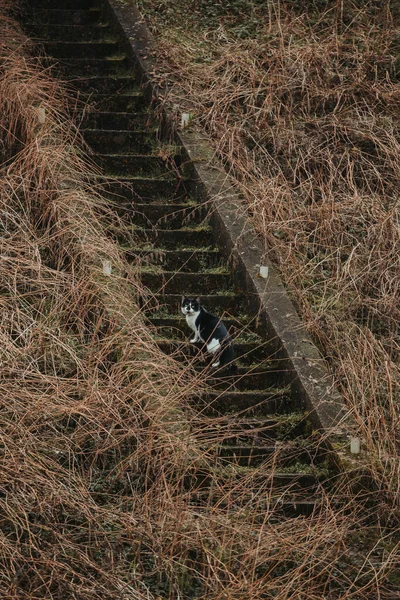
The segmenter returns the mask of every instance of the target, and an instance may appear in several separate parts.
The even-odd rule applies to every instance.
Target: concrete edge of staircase
[[[193,173],[196,183],[192,192],[200,201],[212,203],[213,209],[212,223],[218,234],[221,250],[246,280],[249,291],[269,337],[281,340],[288,363],[292,389],[298,398],[305,403],[313,423],[323,434],[324,439],[346,471],[363,470],[366,456],[365,450],[356,455],[350,453],[350,439],[356,435],[357,427],[342,398],[335,386],[335,382],[318,350],[308,334],[273,265],[266,257],[261,244],[244,213],[243,203],[235,190],[234,184],[216,156],[207,136],[189,128],[181,129],[177,126],[173,108],[168,101],[168,90],[159,86],[154,77],[155,68],[154,55],[155,41],[133,0],[106,0],[116,24],[126,40],[126,47],[135,61],[135,66],[143,84],[147,89],[150,101],[160,105],[162,116],[174,132],[177,142],[181,143],[187,158],[191,160]],[[259,276],[259,265],[268,266],[269,276],[265,280]]]

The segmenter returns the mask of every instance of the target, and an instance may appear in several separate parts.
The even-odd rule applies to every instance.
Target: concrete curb
[[[264,330],[269,338],[281,340],[284,349],[282,357],[288,360],[288,377],[293,391],[309,410],[314,426],[326,434],[327,443],[351,470],[362,468],[362,455],[350,455],[350,438],[355,435],[356,426],[349,414],[321,355],[307,332],[274,267],[266,257],[262,246],[248,220],[243,215],[243,203],[238,196],[233,183],[216,157],[207,136],[186,128],[179,131],[174,124],[172,107],[168,106],[167,91],[159,87],[153,77],[154,67],[152,56],[155,43],[133,0],[106,0],[118,28],[126,41],[126,49],[134,59],[137,72],[149,95],[150,100],[160,104],[162,115],[168,125],[174,132],[177,142],[183,146],[195,183],[191,191],[200,201],[213,203],[212,224],[218,236],[218,242],[226,258],[232,261],[242,280],[246,281],[246,291],[255,314],[259,313]],[[261,263],[269,268],[268,279],[259,278],[259,267]]]

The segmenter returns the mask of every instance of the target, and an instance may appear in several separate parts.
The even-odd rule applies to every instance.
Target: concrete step
[[[273,467],[281,470],[290,468],[294,465],[304,465],[305,468],[309,466],[310,462],[315,466],[322,461],[325,456],[321,449],[309,444],[305,445],[300,445],[294,441],[287,441],[274,444],[263,444],[257,443],[249,445],[244,442],[240,444],[233,444],[229,443],[219,445],[216,451],[217,457],[223,461],[243,466],[256,466],[261,464],[270,462]]]
[[[229,272],[219,273],[208,272],[196,273],[171,272],[167,271],[161,273],[147,272],[142,269],[140,273],[141,279],[144,285],[158,293],[162,291],[169,294],[177,294],[182,293],[186,295],[198,295],[199,291],[205,294],[210,294],[217,293],[232,287],[232,277]]]
[[[181,227],[199,225],[205,222],[208,216],[208,212],[205,206],[194,205],[188,202],[172,204],[160,203],[153,202],[151,203],[136,203],[134,207],[134,221],[137,226],[151,227],[153,226],[159,229],[178,229]]]
[[[110,130],[119,131],[127,131],[134,130],[136,133],[141,132],[152,132],[156,135],[158,131],[159,127],[158,123],[150,113],[145,110],[141,113],[101,111],[85,112],[82,118],[82,127],[84,135],[88,131],[93,131],[97,130],[100,135]]]
[[[202,415],[215,417],[219,417],[229,414],[240,414],[247,417],[272,415],[281,414],[288,414],[294,411],[298,412],[304,408],[297,403],[290,394],[290,389],[286,387],[280,389],[272,387],[259,390],[230,390],[226,391],[210,390],[205,391],[200,397],[192,399],[191,406]]]
[[[89,58],[96,59],[114,56],[120,51],[118,42],[112,41],[92,41],[88,40],[81,42],[71,41],[67,42],[63,41],[45,41],[44,46],[46,53],[51,56],[59,59],[78,58]]]
[[[53,56],[49,59],[42,61],[46,65],[52,66],[55,60],[57,61],[57,66],[62,70],[63,78],[67,81],[79,78],[90,77],[134,77],[134,67],[132,61],[119,52],[116,55],[105,58],[82,58],[78,57],[70,58],[61,58]],[[107,43],[100,40],[95,44]],[[47,42],[45,40],[42,45],[47,46]]]
[[[98,176],[96,180],[100,191],[107,199],[114,203],[118,203],[120,206],[128,201],[133,204],[136,202],[156,202],[164,201],[167,203],[174,203],[187,198],[187,180],[179,176],[175,173],[167,173],[169,175],[157,178],[151,177],[140,177],[135,176],[123,177]]]
[[[114,153],[119,154],[125,152],[131,154],[136,153],[142,155],[153,154],[157,146],[157,129],[148,129],[139,131],[111,130],[102,131],[98,129],[88,129],[86,128],[82,130],[85,140],[94,152],[103,152],[106,148],[108,153]]]
[[[100,23],[96,22],[91,25],[79,24],[72,25],[36,22],[32,24],[31,33],[32,38],[35,42],[56,41],[73,42],[93,41],[97,42],[104,41],[117,41],[118,37],[112,35],[107,23]]]
[[[238,391],[251,390],[257,390],[266,387],[270,388],[275,387],[281,388],[285,385],[287,377],[285,366],[285,362],[277,360],[271,360],[248,365],[241,364],[239,357],[235,361],[237,372],[233,374],[225,369],[212,369],[202,366],[195,367],[199,372],[201,377],[205,377],[206,384],[216,390],[226,390],[230,389]]]
[[[101,9],[93,7],[91,10],[87,10],[78,8],[74,9],[56,8],[39,8],[41,7],[28,11],[24,15],[24,22],[29,23],[29,29],[37,24],[39,26],[43,24],[59,25],[66,26],[90,26],[99,22],[101,15]]]
[[[152,155],[128,154],[105,154],[95,153],[95,162],[102,168],[107,176],[111,174],[115,177],[130,175],[134,175],[137,177],[153,177],[164,176],[176,173],[176,162],[179,158],[178,154],[165,157]]]
[[[309,497],[315,495],[320,485],[319,479],[313,469],[305,469],[300,472],[295,470],[282,472],[275,469],[272,472],[267,469],[263,469],[251,467],[245,469],[228,465],[224,468],[219,465],[212,470],[206,469],[193,469],[191,473],[187,473],[184,482],[186,488],[191,494],[212,488],[223,490],[226,483],[237,482],[239,493],[243,492],[243,481],[248,490],[251,487],[264,489],[267,484],[269,489],[273,489],[277,497],[282,497],[288,495],[301,495],[303,498],[306,492]]]
[[[230,415],[225,417],[205,419],[202,415],[199,421],[199,425],[204,431],[204,441],[208,443],[239,445],[243,444],[248,445],[258,445],[263,444],[270,445],[276,442],[283,442],[289,440],[304,440],[312,429],[310,423],[305,417],[303,413],[299,412],[288,415],[279,415],[252,417],[238,417]]]
[[[64,10],[78,10],[76,9],[85,10],[98,10],[102,4],[97,0],[62,0],[61,4]],[[35,0],[34,4],[36,8],[43,9],[53,9],[55,4],[55,0]]]
[[[211,227],[206,225],[191,228],[189,227],[175,230],[149,229],[139,229],[135,230],[135,235],[138,243],[142,242],[142,249],[156,248],[159,249],[189,249],[199,247],[213,247],[214,243],[214,236]]]
[[[118,113],[123,112],[141,113],[148,111],[148,104],[145,96],[142,91],[131,77],[119,78],[118,77],[110,78],[93,77],[74,80],[74,86],[81,91],[84,99],[87,98],[87,101],[95,111],[105,111]]]
[[[169,271],[178,270],[182,272],[196,272],[204,269],[217,268],[223,266],[223,260],[218,249],[214,249],[209,250],[205,249],[191,250],[147,250],[139,252],[143,264],[149,264],[158,265]],[[138,258],[138,253],[132,252],[132,257]]]

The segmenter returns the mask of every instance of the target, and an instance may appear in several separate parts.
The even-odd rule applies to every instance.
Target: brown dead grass
[[[200,380],[186,367],[160,352],[137,307],[138,296],[144,293],[117,246],[108,237],[103,202],[90,183],[92,171],[81,151],[77,131],[63,113],[67,100],[58,82],[53,81],[27,53],[27,44],[13,22],[3,12],[0,73],[1,207],[1,337],[0,594],[2,598],[153,599],[158,598],[257,599],[384,598],[388,575],[394,568],[399,547],[383,532],[388,518],[384,496],[378,513],[374,501],[369,509],[346,483],[330,498],[323,494],[312,517],[277,522],[272,482],[273,465],[264,465],[244,478],[237,469],[214,475],[213,487],[197,505],[185,482],[197,469],[213,471],[213,437],[204,440],[204,423],[185,406],[203,388]],[[113,277],[103,275],[102,260],[112,261]]]
[[[215,148],[245,199],[253,222],[265,245],[265,254],[275,262],[307,326],[329,364],[341,390],[360,427],[360,436],[394,497],[398,498],[400,469],[399,450],[399,360],[400,220],[398,194],[400,182],[398,105],[400,97],[398,78],[399,11],[394,2],[270,2],[267,7],[261,2],[196,3],[189,6],[179,2],[167,11],[156,10],[156,1],[142,0],[140,4],[158,36],[157,76],[160,82],[169,81],[168,99],[178,111],[192,112],[197,125],[208,131]]]

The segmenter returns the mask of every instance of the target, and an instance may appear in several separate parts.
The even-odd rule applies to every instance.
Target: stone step
[[[149,229],[139,229],[135,230],[134,234],[137,240],[142,243],[142,249],[148,249],[154,247],[161,249],[190,249],[194,247],[213,247],[214,243],[214,236],[211,227],[206,225],[202,225],[194,228],[183,228],[175,230]],[[141,247],[137,246],[138,250]],[[127,250],[131,250],[129,247]]]
[[[59,59],[78,58],[102,58],[114,56],[120,51],[118,42],[112,41],[101,41],[97,42],[88,40],[89,41],[77,42],[73,41],[69,42],[51,41],[45,41],[44,46],[46,53],[51,56]]]
[[[117,42],[118,38],[112,35],[107,23],[95,23],[91,26],[78,24],[72,25],[37,22],[39,23],[33,23],[31,30],[32,41],[41,42],[48,40],[56,41],[73,42],[93,41],[97,42],[104,41],[112,41]]]
[[[76,78],[69,80],[88,102],[99,109],[102,108],[117,112],[123,112],[130,111],[139,112],[146,109],[148,104],[143,92],[138,86],[136,81],[131,75],[121,76],[117,75],[113,76],[112,75],[101,77],[96,76],[88,77]]]
[[[151,227],[153,226],[159,229],[177,229],[189,226],[198,225],[206,221],[208,214],[205,206],[186,203],[173,204],[159,203],[154,202],[152,203],[136,203],[134,206],[134,221],[137,226]]]
[[[288,518],[304,517],[312,515],[315,511],[319,500],[318,496],[311,496],[298,493],[294,494],[289,491],[285,493],[277,494],[266,494],[264,502],[257,498],[256,505],[254,499],[254,493],[240,492],[232,497],[232,494],[227,495],[215,493],[215,486],[201,491],[192,493],[190,496],[189,504],[200,508],[212,505],[217,505],[221,508],[229,508],[233,519],[236,512],[240,512],[242,508],[251,505],[253,513],[252,518],[252,523],[265,523],[265,515],[269,515],[268,523],[282,521]]]
[[[243,491],[243,484],[250,490],[250,486],[263,489],[267,485],[269,489],[273,489],[277,497],[283,497],[291,495],[301,495],[303,498],[305,493],[310,497],[316,493],[320,485],[319,480],[315,472],[311,469],[305,469],[300,472],[296,471],[297,470],[281,472],[275,469],[272,472],[267,469],[249,467],[245,469],[228,465],[226,467],[216,466],[213,470],[201,469],[195,469],[186,475],[184,481],[185,487],[191,494],[212,488],[214,489],[218,488],[223,490],[226,483],[236,481],[239,492]]]
[[[180,341],[168,338],[158,338],[158,346],[167,354],[173,354],[176,359],[182,361],[194,360],[199,361],[204,360],[206,364],[213,362],[213,358],[207,353],[203,345]],[[249,342],[243,342],[236,338],[233,340],[235,360],[244,365],[252,365],[260,363],[274,357],[273,351],[267,341],[259,345]],[[210,366],[211,373],[213,370]]]
[[[103,152],[106,148],[108,153],[117,153],[119,154],[124,152],[132,154],[135,153],[142,155],[152,154],[156,151],[157,139],[157,130],[151,130],[149,129],[141,131],[109,130],[102,131],[98,129],[86,129],[82,130],[85,140],[94,152]]]
[[[62,0],[61,4],[63,9],[68,10],[77,10],[78,8],[81,10],[99,10],[101,3],[99,0]],[[54,9],[55,0],[35,0],[34,4],[36,8],[43,9]]]
[[[85,26],[92,25],[99,22],[101,15],[101,8],[95,8],[88,10],[78,8],[74,9],[54,8],[35,8],[35,10],[27,11],[24,15],[24,22],[29,23],[29,29],[37,24],[39,26],[43,24],[59,25],[66,26]]]
[[[193,250],[157,250],[159,249],[141,251],[139,254],[142,260],[143,264],[149,264],[158,265],[167,270],[178,270],[184,272],[188,271],[193,272],[206,269],[222,267],[224,263],[219,250],[214,248],[210,250],[203,249]],[[138,257],[138,253],[132,252],[132,256]]]
[[[61,58],[53,57],[41,61],[46,65],[52,66],[55,60],[57,61],[56,65],[62,70],[63,78],[68,81],[78,78],[93,77],[134,77],[134,67],[132,61],[120,53],[115,55],[100,59],[96,58]],[[105,42],[97,41],[96,44],[100,44]],[[47,41],[42,43],[46,48]]]
[[[135,202],[156,202],[164,201],[167,203],[174,203],[187,198],[187,180],[176,176],[176,172],[165,176],[156,178],[150,177],[112,177],[98,176],[96,180],[99,189],[106,199],[115,203],[119,203],[120,206],[128,201],[134,205]]]
[[[73,85],[82,92],[82,96],[87,98],[87,102],[94,111],[105,111],[118,113],[125,112],[139,113],[148,111],[148,102],[142,90],[137,86],[132,78],[110,78],[112,77],[105,78],[93,77],[75,81]]]
[[[272,415],[281,414],[288,414],[294,411],[298,412],[304,408],[291,396],[289,387],[279,389],[274,387],[257,390],[244,390],[240,391],[234,390],[223,391],[213,390],[208,390],[199,397],[192,399],[190,403],[193,409],[202,415],[207,416],[218,417],[229,414],[240,414],[247,417]]]
[[[270,445],[276,442],[282,442],[295,439],[304,440],[306,435],[312,430],[311,424],[305,417],[303,413],[292,413],[289,415],[276,415],[265,417],[236,417],[234,416],[206,419],[201,415],[199,426],[204,430],[204,441],[211,444],[216,443],[220,444],[241,445],[258,445],[265,444]],[[203,440],[200,436],[198,440]]]
[[[269,461],[273,466],[279,470],[290,468],[293,465],[303,464],[305,466],[309,466],[310,462],[315,466],[322,461],[325,456],[321,449],[309,444],[305,445],[300,445],[295,442],[286,441],[270,445],[256,444],[252,445],[242,444],[223,444],[219,445],[216,451],[217,457],[223,461],[243,466],[256,466]]]
[[[162,291],[169,294],[174,294],[183,293],[186,295],[198,295],[199,291],[206,294],[218,293],[222,290],[230,289],[232,285],[232,277],[229,272],[219,273],[206,272],[198,273],[191,273],[173,272],[166,271],[161,273],[147,272],[141,269],[140,276],[143,284],[155,292],[158,293]]]
[[[81,125],[84,135],[87,130],[92,131],[97,130],[99,134],[103,134],[107,131],[111,130],[124,131],[134,130],[136,132],[152,132],[156,134],[159,128],[158,124],[150,114],[149,112],[143,111],[142,113],[122,112],[98,111],[88,112],[82,116],[82,123]]]
[[[285,386],[287,382],[286,362],[282,360],[267,360],[253,364],[247,365],[242,365],[239,357],[234,361],[237,368],[237,373],[232,373],[228,370],[224,368],[216,369],[202,365],[194,368],[199,372],[199,377],[204,378],[206,384],[216,390],[234,390],[238,391],[262,389],[265,386],[269,388],[277,387],[281,388]]]
[[[137,177],[147,177],[151,176],[156,177],[162,175],[174,174],[176,171],[176,162],[179,158],[178,154],[165,157],[150,155],[145,155],[135,154],[131,155],[125,154],[103,154],[95,153],[95,160],[99,167],[103,169],[106,175],[111,174],[116,177],[130,175],[134,175]]]

